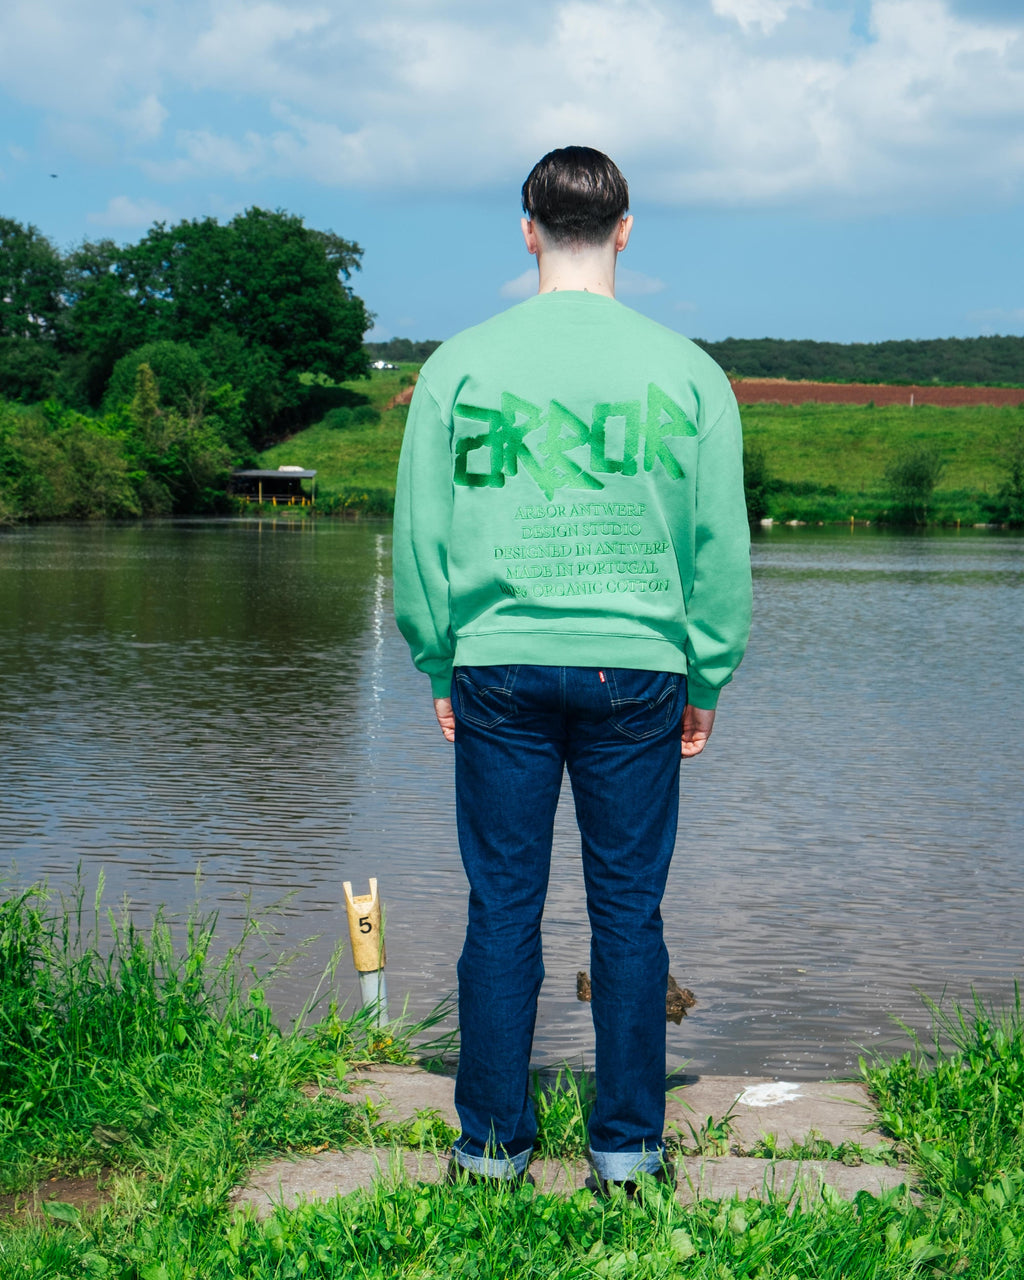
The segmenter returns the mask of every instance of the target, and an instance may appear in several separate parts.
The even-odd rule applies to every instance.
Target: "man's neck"
[[[606,245],[597,249],[575,252],[555,250],[548,250],[538,254],[539,280],[538,293],[562,291],[577,291],[588,292],[614,298],[615,294],[615,272],[617,253]]]

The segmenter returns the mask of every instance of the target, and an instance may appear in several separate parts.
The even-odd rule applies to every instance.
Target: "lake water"
[[[342,882],[378,877],[387,912],[388,983],[392,1001],[422,1015],[455,986],[466,890],[454,833],[450,752],[434,724],[427,681],[413,670],[391,617],[389,524],[236,520],[14,529],[0,534],[0,770],[0,861],[18,881],[70,886],[79,865],[90,895],[104,868],[108,903],[128,894],[141,921],[160,904],[182,914],[196,898],[218,911],[223,938],[236,936],[248,899],[259,911],[280,903],[273,955],[319,933],[276,989],[283,1014],[301,1006],[338,937],[345,935]],[[756,624],[747,658],[722,700],[712,745],[683,769],[681,827],[664,912],[673,973],[700,1001],[681,1027],[669,1026],[670,1061],[697,1070],[805,1078],[848,1071],[861,1051],[906,1046],[892,1019],[927,1026],[920,995],[1009,1000],[1024,965],[1024,804],[1022,794],[1024,539],[1014,535],[775,529],[754,538]],[[561,805],[544,933],[547,975],[536,1042],[536,1063],[591,1060],[590,1008],[575,1001],[575,972],[587,966],[589,940],[572,812]],[[339,971],[341,994],[353,1000],[356,985],[346,956]]]

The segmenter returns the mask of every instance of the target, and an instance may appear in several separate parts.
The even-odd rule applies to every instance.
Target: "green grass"
[[[812,403],[798,406],[749,405],[742,408],[746,444],[762,452],[769,479],[768,514],[777,521],[882,521],[893,519],[893,498],[885,479],[886,470],[900,453],[914,447],[936,448],[944,465],[927,514],[931,523],[971,524],[1004,518],[997,495],[1008,474],[1009,459],[1024,424],[1024,409],[1016,407],[847,406]],[[260,455],[263,465],[294,464],[317,469],[322,514],[350,510],[387,514],[393,509],[394,486],[406,410],[403,406],[383,412],[379,424],[333,428],[322,421]],[[370,380],[342,384],[344,390],[379,409],[399,391],[418,366],[408,364],[397,371],[376,371]]]
[[[301,1082],[342,1083],[354,1064],[374,1058],[408,1059],[414,1028],[383,1031],[335,1009],[282,1031],[271,1015],[252,953],[264,930],[254,921],[237,946],[218,956],[214,921],[197,915],[179,924],[160,918],[146,931],[77,893],[61,904],[38,888],[0,893],[0,1175],[8,1192],[56,1173],[102,1172],[112,1199],[93,1213],[54,1203],[43,1222],[14,1219],[0,1224],[0,1277],[115,1277],[119,1280],[290,1280],[301,1277],[516,1277],[730,1280],[894,1280],[953,1276],[1014,1280],[1021,1274],[1024,1221],[1024,1024],[1018,995],[1006,1012],[933,1008],[935,1037],[895,1060],[861,1064],[891,1142],[921,1172],[920,1204],[898,1191],[845,1203],[827,1190],[815,1204],[791,1209],[783,1200],[708,1202],[685,1208],[652,1182],[639,1199],[547,1196],[530,1187],[400,1185],[276,1212],[263,1224],[230,1208],[229,1192],[259,1160],[275,1152],[398,1142],[443,1150],[453,1135],[435,1115],[389,1131],[372,1112],[332,1093],[307,1098]],[[535,1092],[544,1154],[574,1159],[582,1150],[590,1090],[566,1071]],[[786,1154],[852,1160],[865,1154],[818,1146]]]

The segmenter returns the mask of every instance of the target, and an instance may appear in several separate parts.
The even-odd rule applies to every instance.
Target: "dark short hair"
[[[551,151],[534,166],[522,187],[523,210],[530,219],[538,223],[559,247],[595,246],[606,241],[629,208],[628,185],[620,170],[605,154],[588,147],[572,146]]]

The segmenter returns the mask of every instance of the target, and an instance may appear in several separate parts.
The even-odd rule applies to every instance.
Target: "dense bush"
[[[892,509],[889,517],[895,522],[922,525],[927,522],[929,504],[944,466],[940,453],[934,446],[926,444],[909,445],[899,452],[886,468],[885,479],[892,495]]]
[[[90,416],[50,401],[35,409],[0,402],[0,519],[57,519],[179,514],[216,510],[222,505],[233,452],[224,437],[223,423],[237,413],[239,397],[229,386],[210,393],[207,412],[188,417],[161,402],[158,385],[150,367],[144,363],[137,368],[133,396],[100,416]]]

